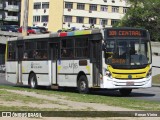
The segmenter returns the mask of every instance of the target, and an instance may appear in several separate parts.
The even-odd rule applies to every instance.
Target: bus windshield
[[[151,63],[151,53],[150,42],[146,40],[140,39],[110,39],[112,40],[107,40],[107,43],[105,45],[105,60],[106,64],[112,65],[117,67],[120,66],[126,66],[128,69],[128,67],[137,66],[147,65],[147,64]]]

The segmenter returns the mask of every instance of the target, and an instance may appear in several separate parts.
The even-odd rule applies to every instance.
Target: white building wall
[[[62,27],[63,28],[68,28],[75,27],[80,29],[84,27],[81,26],[90,27],[91,25],[89,23],[89,19],[87,18],[95,18],[97,19],[97,23],[93,26],[96,27],[101,28],[104,26],[99,22],[101,22],[100,19],[106,19],[108,20],[108,24],[105,25],[105,27],[111,27],[111,21],[112,19],[119,20],[123,18],[124,14],[122,9],[124,8],[122,7],[129,7],[128,3],[127,5],[127,0],[63,0],[64,3],[63,8],[63,16],[72,16],[73,18],[71,23],[65,22],[64,20]],[[33,9],[33,16],[38,16],[47,15],[52,16],[49,13],[49,9],[46,9],[44,13],[44,9]],[[72,2],[74,7],[69,12],[65,7],[65,2]],[[97,6],[97,11],[93,11],[90,13],[88,9],[88,8],[90,4],[96,4]],[[78,10],[76,5],[78,5],[75,3],[84,3],[86,8],[84,9],[86,10]],[[76,17],[80,16],[78,17],[84,17],[84,23],[76,23]],[[105,11],[100,11],[100,5],[104,5],[108,6],[108,11],[104,12]],[[119,12],[117,13],[112,13],[112,6],[120,7],[119,8]],[[40,22],[42,21],[38,22],[34,22],[33,25],[38,26],[43,26],[44,24],[44,22]],[[34,4],[36,2],[50,2],[50,0],[34,0]],[[108,2],[103,2],[106,1]],[[111,2],[114,1],[116,2]],[[52,23],[55,24],[57,23]],[[70,26],[67,25],[69,24]],[[51,22],[50,20],[49,22]],[[47,25],[46,27],[48,27]],[[61,29],[60,27],[59,29]]]
[[[36,2],[40,2],[41,3],[41,9],[33,9],[33,16],[42,16],[42,15],[48,15],[49,16],[49,8],[48,9],[42,9],[42,2],[50,2],[50,0],[34,0],[34,3]],[[41,20],[40,20],[40,22],[33,22],[33,23],[35,26],[43,26],[44,22],[41,22]],[[34,4],[33,4],[33,7],[34,7]],[[46,28],[47,28],[47,25]],[[41,19],[41,18],[40,18]]]
[[[121,19],[124,15],[125,14],[116,13],[112,13],[100,11],[92,11],[92,13],[89,13],[89,11],[83,10],[76,10],[72,9],[71,11],[68,11],[68,9],[64,9],[64,15],[75,16],[91,17],[96,18],[100,18],[115,19]]]
[[[104,2],[105,0],[64,0],[64,2],[71,2],[84,3],[92,4],[96,4],[100,5],[98,4],[105,5],[118,6],[128,6],[129,7],[128,3],[127,5],[127,0],[106,0],[108,2]],[[115,1],[115,3],[114,3],[111,1]]]
[[[105,0],[64,0],[64,16],[70,16],[74,17],[71,22],[70,24],[69,22],[70,26],[68,26],[68,22],[64,21],[63,28],[67,28],[67,29],[71,27],[75,27],[81,29],[82,27],[83,26],[88,27],[92,26],[88,23],[76,23],[76,17],[84,17],[84,19],[87,18],[91,18],[89,17],[96,18],[98,23],[94,24],[94,27],[102,28],[103,26],[100,22],[101,22],[100,19],[106,19],[108,20],[108,24],[104,26],[106,27],[111,27],[111,20],[113,19],[118,20],[122,19],[125,14],[124,12],[123,14],[123,8],[129,7],[129,3],[128,5],[127,0],[106,0],[108,2],[104,2]],[[84,3],[86,8],[86,5],[95,4],[97,5],[97,11],[93,11],[90,13],[88,9],[87,11],[85,7],[85,10],[79,10],[74,8],[70,10],[66,9],[65,6],[65,2],[72,2],[74,5],[72,6],[75,6],[76,3]],[[100,7],[101,5],[105,5],[108,6],[108,11],[100,11]],[[119,7],[119,12],[117,13],[113,13],[112,10],[112,6],[115,7],[113,6]],[[111,2],[114,1],[115,1],[115,3]]]

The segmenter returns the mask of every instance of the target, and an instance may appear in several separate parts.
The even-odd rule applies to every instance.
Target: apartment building
[[[19,25],[20,23],[20,14],[21,8],[20,10],[21,6],[21,0],[0,0],[0,25]]]
[[[29,11],[28,24],[31,26],[44,26],[50,30],[51,31],[56,31],[63,28],[73,28],[82,29],[94,27],[97,28],[110,27],[113,25],[124,16],[129,6],[127,3],[127,0],[29,0]],[[21,18],[21,24],[23,20]]]

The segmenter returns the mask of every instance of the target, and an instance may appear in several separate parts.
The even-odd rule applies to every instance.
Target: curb
[[[152,84],[152,87],[160,87],[160,84]]]

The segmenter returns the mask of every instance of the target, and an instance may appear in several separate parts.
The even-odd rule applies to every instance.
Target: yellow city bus
[[[143,29],[125,28],[106,28],[103,30],[97,29],[66,32],[54,33],[22,37],[12,38],[8,41],[6,51],[6,79],[10,82],[23,85],[28,85],[32,88],[36,88],[39,86],[50,86],[51,88],[66,87],[73,87],[77,88],[80,93],[89,93],[90,88],[109,89],[114,89],[119,90],[122,95],[129,95],[133,89],[142,88],[146,88],[151,87],[151,83],[152,79],[151,73],[152,67],[151,62],[151,52],[150,39],[148,31]]]

